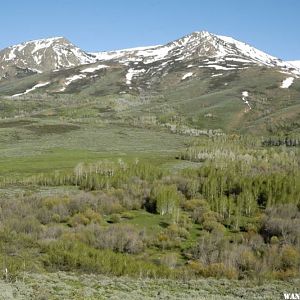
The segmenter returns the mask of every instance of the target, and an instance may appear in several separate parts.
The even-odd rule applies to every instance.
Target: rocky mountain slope
[[[161,115],[175,115],[190,125],[199,128],[219,128],[226,129],[239,128],[266,127],[268,122],[291,123],[293,128],[298,128],[297,121],[300,114],[300,70],[296,64],[283,61],[246,44],[229,37],[215,35],[201,30],[164,45],[161,45],[95,53],[84,52],[63,38],[56,38],[33,41],[4,49],[0,53],[0,95],[13,99],[33,98],[37,95],[47,95],[47,97],[69,96],[81,99],[88,97],[111,99],[113,110],[128,109],[128,119],[134,115],[143,114],[142,110],[152,110],[154,117],[165,118]],[[137,113],[137,107],[141,107]]]
[[[137,62],[141,62],[147,64],[167,59],[174,59],[178,61],[186,60],[198,57],[206,57],[215,58],[216,62],[221,62],[225,60],[230,61],[243,62],[247,63],[258,64],[274,67],[292,68],[294,67],[273,56],[269,55],[242,42],[236,40],[230,37],[215,35],[205,31],[198,32],[195,32],[165,45],[154,46],[120,50],[116,51],[93,53],[98,60],[103,61],[114,60],[122,63]]]
[[[75,46],[66,39],[62,37],[58,37],[31,41],[9,47],[0,51],[0,79],[17,76],[17,77],[39,73],[70,68],[99,61],[104,62],[113,62],[125,65],[142,65],[146,71],[152,63],[161,62],[160,67],[162,69],[170,64],[198,59],[202,62],[202,67],[226,70],[230,70],[243,67],[245,68],[250,65],[261,65],[271,67],[278,67],[295,74],[300,74],[297,62],[292,63],[284,62],[277,58],[267,54],[251,46],[236,40],[230,37],[215,35],[205,31],[201,31],[193,33],[164,45],[137,48],[95,53],[87,53]],[[137,67],[132,69],[131,73],[142,73],[142,69]]]
[[[57,70],[94,62],[95,60],[93,57],[75,46],[66,39],[62,37],[51,38],[31,41],[9,47],[0,51],[0,77],[4,78],[16,76],[29,75],[31,74]]]

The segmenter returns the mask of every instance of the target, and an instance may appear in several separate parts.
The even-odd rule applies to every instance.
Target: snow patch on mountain
[[[32,68],[28,68],[28,70],[30,70],[36,73],[41,73],[43,72],[37,69]]]
[[[109,68],[109,66],[105,65],[97,65],[99,66],[87,68],[80,71],[80,73],[93,73],[98,70],[103,69]]]
[[[128,69],[126,76],[126,83],[127,85],[131,85],[132,81],[132,79],[136,76],[137,76],[142,73],[143,73],[147,70],[144,69],[136,70],[132,68]]]
[[[117,60],[117,61],[122,63],[129,62],[142,61],[144,57],[150,56],[152,52],[153,51],[159,47],[163,47],[160,45],[156,45],[158,46],[150,46],[142,47],[130,48],[112,51],[106,51],[100,52],[90,53],[96,60],[100,61]]]
[[[249,92],[247,91],[243,91],[242,94],[242,98],[243,102],[247,105],[250,110],[252,109],[249,102],[247,98],[249,97]]]
[[[72,82],[77,81],[86,77],[88,76],[85,74],[77,74],[66,78],[64,84],[64,86],[58,91],[61,92],[65,91],[67,86],[71,84]]]
[[[27,94],[30,92],[31,92],[38,88],[46,86],[50,84],[50,82],[44,82],[46,83],[41,83],[37,84],[31,88],[26,90],[25,92],[21,93],[15,94],[11,96],[12,98]]]
[[[87,76],[84,74],[79,74],[81,75],[76,75],[66,78],[65,85],[66,86],[70,85],[72,82],[85,78]]]
[[[199,68],[212,68],[216,70],[234,70],[237,68],[233,67],[225,67],[220,65],[212,64],[213,65],[199,66]]]
[[[293,67],[300,70],[300,60],[296,61],[286,61],[286,63],[287,63]]]
[[[16,54],[14,53],[15,49],[11,49],[13,50],[11,51],[5,55],[4,60],[6,61],[10,61],[16,58]]]
[[[190,77],[194,74],[191,72],[190,72],[186,73],[186,74],[182,76],[182,80],[186,80],[185,79]]]
[[[218,77],[223,75],[223,73],[217,73],[219,74],[214,74],[210,77]]]
[[[280,88],[286,89],[290,87],[293,83],[294,81],[294,77],[289,77],[283,80],[281,85]]]
[[[244,59],[235,57],[225,57],[226,62],[227,61],[239,62],[248,63],[252,61],[248,59]]]

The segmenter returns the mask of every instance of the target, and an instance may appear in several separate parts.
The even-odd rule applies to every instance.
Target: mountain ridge
[[[0,80],[0,96],[7,101],[16,101],[46,99],[48,103],[69,99],[76,99],[81,103],[92,97],[97,102],[107,101],[107,107],[101,107],[105,112],[108,108],[108,119],[123,118],[126,113],[128,120],[135,120],[138,115],[145,117],[144,110],[149,118],[149,111],[153,111],[153,117],[165,122],[158,121],[171,129],[197,133],[198,129],[209,128],[214,130],[221,129],[226,131],[241,130],[257,132],[273,126],[298,129],[300,84],[300,69],[273,56],[267,54],[249,45],[229,37],[219,36],[202,31],[193,33],[163,45],[132,48],[106,52],[94,53],[85,52],[64,38],[60,37],[44,40],[37,40],[8,48],[0,53],[6,59],[10,56],[11,60],[0,61],[0,69],[4,75]],[[179,127],[173,122],[184,119],[183,123],[196,131]],[[34,59],[34,55],[41,55],[41,64],[37,64]],[[60,58],[61,64],[56,64]],[[33,68],[40,68],[36,72]],[[29,60],[25,60],[27,54]]]
[[[62,36],[33,40],[25,42],[5,48],[0,51],[0,79],[18,74],[15,68],[18,68],[30,74],[35,72],[38,73],[74,67],[85,64],[109,61],[116,61],[124,64],[132,62],[137,63],[142,62],[146,64],[176,56],[178,60],[188,59],[194,56],[220,57],[233,56],[232,59],[237,58],[246,59],[248,63],[253,63],[260,64],[272,67],[278,67],[297,75],[300,75],[300,66],[280,59],[270,55],[247,44],[239,41],[231,37],[213,34],[206,31],[196,31],[163,45],[139,47],[109,51],[91,52],[87,52],[72,44],[69,40]]]
[[[63,37],[53,37],[51,38],[33,40],[10,46],[0,51],[0,78],[16,75],[23,72],[31,74],[32,73],[39,73],[71,67],[94,62],[95,60],[88,54],[70,42],[70,41]]]
[[[152,51],[157,53],[159,49],[163,51],[163,49],[168,47],[172,49],[172,45],[179,46],[183,46],[190,43],[194,41],[193,38],[200,39],[205,39],[210,38],[214,42],[213,46],[216,48],[215,51],[220,53],[211,56],[223,56],[227,54],[235,54],[233,48],[236,47],[240,51],[244,52],[243,54],[250,57],[255,62],[260,63],[271,66],[276,66],[286,68],[294,68],[294,66],[274,56],[268,54],[251,46],[247,43],[241,42],[231,37],[220,35],[213,34],[206,31],[196,31],[191,33],[180,38],[163,45],[148,46],[144,47],[139,47],[109,51],[94,52],[90,54],[94,55],[98,60],[103,61],[111,59],[121,58],[125,55],[135,55],[142,56],[146,54],[146,56],[151,56],[146,52]],[[229,46],[225,44],[235,45],[228,51],[224,50],[224,46]],[[220,45],[220,39],[224,44],[225,45]],[[300,74],[300,72],[296,71],[295,74]],[[208,54],[203,52],[199,54]],[[250,56],[254,54],[254,58]],[[210,50],[213,52],[213,49]]]

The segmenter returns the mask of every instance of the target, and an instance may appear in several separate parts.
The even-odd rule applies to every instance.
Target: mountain
[[[164,45],[160,45],[94,53],[87,53],[63,38],[54,38],[29,42],[7,48],[0,52],[0,96],[16,99],[34,99],[37,94],[49,98],[48,104],[57,99],[94,99],[100,103],[107,103],[109,108],[100,106],[99,111],[110,111],[103,114],[111,120],[117,118],[131,120],[144,116],[145,110],[148,118],[150,109],[153,117],[170,126],[179,118],[187,127],[258,132],[262,132],[270,127],[292,128],[298,131],[300,111],[300,69],[294,64],[267,54],[249,45],[231,38],[200,31],[188,35]]]
[[[246,44],[229,37],[212,34],[206,31],[202,31],[198,32],[195,32],[165,45],[152,46],[148,47],[143,47],[107,52],[92,53],[99,61],[116,60],[122,63],[131,62],[138,62],[142,61],[144,64],[148,64],[157,61],[170,58],[175,58],[177,61],[182,60],[186,60],[197,57],[206,57],[215,58],[217,62],[222,62],[222,58],[228,57],[228,61],[231,61],[243,62],[276,67],[289,67],[286,63],[277,58],[267,54]],[[240,58],[244,59],[241,61]]]
[[[36,73],[59,70],[74,67],[85,64],[95,63],[97,61],[107,62],[108,61],[116,62],[127,65],[131,63],[148,65],[155,62],[161,61],[166,62],[171,59],[173,62],[180,61],[186,61],[197,58],[202,59],[203,67],[224,69],[226,68],[232,69],[241,63],[245,67],[252,65],[264,65],[270,67],[278,67],[293,72],[293,68],[298,68],[300,63],[294,62],[288,63],[265,53],[257,49],[230,37],[215,35],[205,31],[195,32],[165,45],[161,45],[95,53],[88,53],[80,49],[63,37],[57,37],[26,42],[21,44],[9,47],[0,51],[0,78],[29,75]],[[209,62],[205,62],[205,58],[209,58]],[[293,73],[299,74],[298,70]]]
[[[298,69],[300,69],[300,60],[296,61],[287,61],[287,63],[288,63],[294,67]]]
[[[31,41],[9,47],[0,51],[0,78],[16,76],[22,76],[34,73],[38,73],[57,70],[94,62],[93,57],[75,46],[66,39],[62,37],[51,38]]]
[[[119,63],[127,66],[126,83],[130,85],[132,80],[139,77],[141,82],[147,83],[154,80],[149,81],[149,77],[160,76],[165,76],[169,69],[180,66],[184,69],[196,68],[206,68],[215,71],[222,71],[226,73],[229,71],[246,69],[250,67],[259,66],[264,66],[270,68],[276,68],[280,71],[286,72],[292,75],[299,75],[300,71],[297,67],[265,53],[249,45],[229,37],[212,34],[206,31],[195,32],[165,45],[161,45],[120,50],[116,51],[93,53],[92,54],[97,60],[104,63],[111,62]],[[192,72],[188,72],[184,75],[184,79],[192,76]]]

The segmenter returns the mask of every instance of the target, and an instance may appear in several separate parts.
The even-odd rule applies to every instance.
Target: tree
[[[176,222],[179,216],[179,208],[180,196],[175,185],[163,185],[165,186],[161,186],[155,187],[152,191],[152,197],[155,199],[157,212],[162,215],[166,215],[167,214],[172,216]]]

